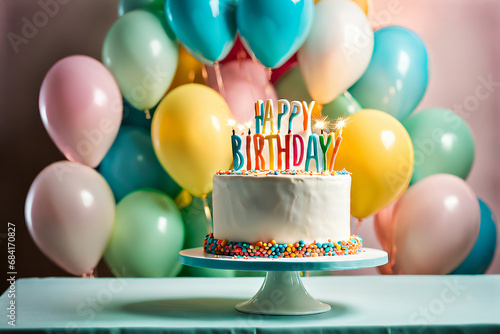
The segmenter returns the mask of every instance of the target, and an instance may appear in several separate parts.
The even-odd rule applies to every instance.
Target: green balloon
[[[192,203],[187,207],[182,209],[181,211],[184,222],[185,230],[186,234],[184,247],[185,249],[202,247],[206,236],[208,234],[207,229],[206,218],[204,212],[203,200],[194,196]],[[226,270],[203,268],[185,266],[179,275],[180,276],[211,277],[234,277],[236,273],[232,270]],[[212,208],[211,193],[206,198],[212,213]]]
[[[413,144],[415,157],[414,170],[410,184],[413,184],[419,180],[431,175],[441,173],[446,173],[455,175],[465,180],[471,169],[474,158],[474,143],[472,134],[470,129],[464,120],[450,110],[444,109],[426,109],[408,118],[403,124],[408,132]]]
[[[312,98],[308,92],[299,67],[295,67],[282,75],[277,81],[275,85],[276,90],[279,97],[287,100],[312,101]],[[360,105],[349,92],[346,91],[330,103],[323,105],[322,116],[328,116],[329,121],[342,117],[346,117],[362,109]]]
[[[328,120],[334,120],[342,117],[347,117],[362,109],[361,105],[357,101],[350,93],[346,91],[334,100],[331,102],[323,106],[322,112],[322,116],[328,116]]]
[[[137,9],[149,9],[157,11],[164,11],[164,0],[120,0],[118,4],[118,15],[121,16],[130,11]]]
[[[112,74],[117,82],[121,92],[127,101],[139,110],[151,109],[162,99],[170,85],[177,67],[179,51],[176,38],[166,23],[161,13],[138,9],[127,13],[118,19],[109,30],[104,41],[102,52],[102,61]]]
[[[116,207],[115,224],[109,243],[104,255],[104,259],[114,274],[119,277],[169,277],[176,276],[181,269],[181,265],[177,260],[179,251],[183,249],[185,231],[181,215],[174,201],[164,194],[155,190],[145,189],[131,193],[121,200]]]

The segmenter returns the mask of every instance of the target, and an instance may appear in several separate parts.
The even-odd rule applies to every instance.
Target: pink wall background
[[[0,0],[0,130],[0,165],[1,175],[0,246],[5,247],[6,222],[14,222],[17,227],[16,244],[18,277],[41,276],[62,276],[66,274],[49,261],[34,245],[25,227],[24,214],[24,201],[31,182],[42,169],[52,162],[63,159],[43,127],[38,110],[38,93],[44,75],[57,60],[72,54],[84,54],[100,59],[101,46],[107,31],[117,17],[116,10],[117,1],[81,0],[55,0],[46,2],[57,4],[48,15],[38,1],[24,0]],[[476,159],[471,173],[467,181],[478,195],[489,204],[496,216],[500,218],[500,147],[500,2],[493,0],[437,0],[374,0],[372,20],[375,28],[393,24],[402,25],[414,30],[422,37],[428,48],[431,60],[431,75],[428,90],[417,110],[433,107],[451,108],[465,118],[472,128],[476,144]],[[457,106],[475,100],[475,89],[481,85],[480,77],[487,79],[491,76],[493,82],[499,82],[488,97],[477,101],[477,107],[460,112]],[[358,233],[364,237],[366,246],[380,248],[373,231],[372,220],[367,218],[363,223]],[[500,246],[489,272],[500,274]],[[348,274],[373,274],[378,272],[374,268],[349,272]],[[109,275],[109,271],[102,262],[97,269],[99,276]],[[38,25],[35,30],[22,32],[27,21]],[[25,39],[17,44],[8,40],[15,38],[13,33]]]

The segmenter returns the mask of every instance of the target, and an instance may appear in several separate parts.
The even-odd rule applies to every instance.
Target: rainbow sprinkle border
[[[258,176],[262,176],[269,175],[267,176],[278,175],[310,175],[319,176],[317,175],[325,176],[346,175],[350,175],[351,173],[345,170],[339,171],[316,171],[294,170],[247,170],[240,170],[236,171],[234,170],[220,170],[215,173],[218,175],[243,175]]]
[[[362,238],[355,235],[351,235],[350,240],[333,242],[330,239],[325,243],[314,242],[308,245],[302,240],[293,244],[280,244],[273,240],[266,242],[249,243],[224,240],[214,238],[212,232],[205,237],[203,247],[205,252],[210,254],[232,256],[236,258],[253,258],[257,257],[276,258],[294,258],[326,256],[354,255],[361,252],[362,244]]]

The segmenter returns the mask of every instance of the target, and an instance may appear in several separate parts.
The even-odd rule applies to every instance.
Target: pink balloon
[[[242,124],[254,118],[255,114],[254,104],[258,99],[264,100],[270,99],[277,100],[277,94],[272,84],[268,81],[265,67],[261,64],[254,63],[251,59],[231,61],[221,65],[221,73],[224,91],[223,95],[229,107],[234,118],[238,123]],[[214,68],[209,68],[208,73],[207,84],[219,92]]]
[[[472,190],[461,178],[448,174],[436,174],[422,179],[407,189],[396,205],[394,213],[395,235],[395,260],[394,273],[405,274],[446,274],[450,272],[463,262],[472,249],[477,239],[480,226],[480,209],[476,196]]]
[[[29,190],[25,205],[25,215],[28,229],[36,244],[43,253],[61,268],[74,275],[81,275],[90,271],[95,267],[103,254],[110,236],[114,222],[115,211],[115,201],[111,190],[103,177],[93,169],[82,164],[66,161],[61,161],[52,164],[45,168],[35,179]]]
[[[383,209],[374,216],[374,229],[377,237],[383,248],[386,252],[391,253],[393,247],[394,241],[393,218],[393,214],[395,206],[395,202]]]
[[[39,103],[40,113],[44,126],[54,142],[68,160],[85,164],[91,167],[97,167],[108,151],[116,137],[121,122],[123,110],[121,94],[116,82],[111,74],[103,64],[88,56],[77,55],[64,58],[51,67],[44,79],[40,90]]]

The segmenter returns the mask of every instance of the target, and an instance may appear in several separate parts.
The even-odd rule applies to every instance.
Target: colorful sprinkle
[[[293,175],[311,175],[315,176],[320,175],[324,176],[347,175],[352,174],[345,170],[339,171],[311,171],[307,172],[303,170],[292,170],[286,169],[288,170],[249,170],[251,171],[243,170],[237,170],[239,171],[231,170],[220,170],[215,174],[220,175],[242,175],[248,176],[246,175],[253,176],[270,176]]]
[[[362,238],[358,236],[352,235],[348,241],[343,240],[336,242],[320,243],[315,241],[307,245],[302,239],[294,244],[280,244],[273,240],[266,242],[260,241],[252,244],[244,242],[234,242],[226,240],[215,239],[212,233],[206,236],[204,243],[204,251],[211,254],[232,256],[236,258],[266,257],[273,258],[294,258],[326,256],[353,255],[360,253],[362,246]]]

